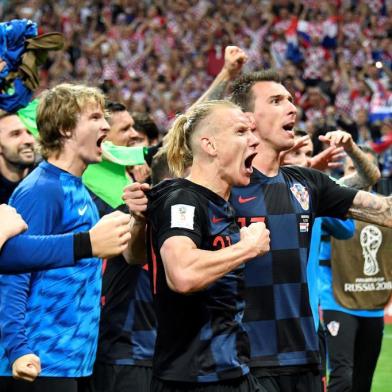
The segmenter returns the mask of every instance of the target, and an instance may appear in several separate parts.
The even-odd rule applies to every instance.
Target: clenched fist
[[[90,238],[93,255],[102,258],[109,258],[120,254],[126,250],[131,237],[130,230],[130,224],[131,218],[129,214],[126,214],[119,211],[103,216],[100,220],[90,231]]]
[[[244,64],[247,60],[247,56],[245,52],[240,48],[236,46],[228,46],[225,48],[224,61],[224,67],[228,72],[231,78],[235,78],[240,72]]]
[[[136,219],[143,217],[143,213],[147,210],[147,206],[148,200],[145,192],[150,189],[150,185],[146,183],[142,183],[134,182],[134,183],[126,187],[123,194],[122,198]]]
[[[41,371],[41,366],[39,357],[33,354],[28,354],[22,356],[15,360],[12,366],[12,375],[15,379],[19,379],[28,381],[33,382]]]
[[[259,222],[255,223],[251,223],[248,227],[244,227],[240,229],[240,239],[249,250],[252,255],[252,257],[261,256],[268,252],[270,249],[270,233],[263,222]]]
[[[28,227],[26,223],[13,207],[9,206],[5,204],[0,204],[0,247],[6,241],[10,238],[26,230]]]

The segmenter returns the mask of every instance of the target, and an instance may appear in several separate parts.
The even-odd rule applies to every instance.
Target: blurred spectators
[[[38,22],[41,32],[57,30],[66,34],[67,46],[63,53],[51,53],[50,59],[41,73],[42,87],[49,87],[65,80],[100,86],[111,99],[122,102],[134,111],[148,112],[157,124],[161,132],[165,131],[177,112],[181,111],[201,95],[222,67],[224,48],[230,44],[239,46],[247,52],[249,58],[244,70],[248,71],[271,66],[278,68],[295,100],[303,108],[299,112],[299,126],[311,133],[320,134],[338,126],[350,132],[358,142],[377,142],[392,117],[391,71],[392,59],[392,3],[388,0],[333,0],[326,2],[311,0],[252,0],[245,2],[238,0],[60,0],[56,1],[42,0],[3,2],[1,20],[26,17]],[[390,175],[388,154],[382,158],[386,167],[383,175]]]

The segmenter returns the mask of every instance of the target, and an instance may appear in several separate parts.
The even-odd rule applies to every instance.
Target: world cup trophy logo
[[[364,259],[364,267],[363,271],[365,275],[370,276],[376,275],[379,271],[379,267],[376,256],[382,242],[382,234],[381,230],[377,227],[373,225],[368,225],[361,230],[360,237],[360,241],[362,248],[362,252]]]

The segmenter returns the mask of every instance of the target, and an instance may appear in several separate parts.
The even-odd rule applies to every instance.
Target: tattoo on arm
[[[358,189],[365,189],[372,185],[376,183],[380,177],[380,172],[377,166],[370,160],[368,158],[365,153],[357,147],[351,151],[347,154],[352,158],[354,164],[357,171],[355,174],[343,177],[340,181],[341,184]]]
[[[228,81],[222,81],[213,86],[212,85],[210,91],[207,91],[207,93],[205,99],[208,100],[218,100],[223,99],[227,89]]]
[[[386,197],[362,191],[359,191],[355,197],[351,206],[348,212],[348,217],[375,224],[392,228],[392,197]]]
[[[355,174],[343,177],[339,180],[339,183],[346,186],[354,188],[359,190],[368,188],[371,184],[364,178],[359,175],[360,174],[355,173]]]

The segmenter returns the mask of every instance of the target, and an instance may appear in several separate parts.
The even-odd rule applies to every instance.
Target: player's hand
[[[13,378],[27,381],[32,382],[34,381],[41,371],[41,366],[39,357],[33,354],[28,354],[22,356],[15,360],[12,366],[12,374]]]
[[[321,134],[318,139],[324,143],[328,143],[331,146],[339,147],[343,147],[345,151],[349,151],[353,148],[354,142],[351,134],[347,132],[341,130],[337,130],[337,131],[328,132],[325,136]]]
[[[1,73],[6,66],[8,64],[3,60],[0,58],[0,71]]]
[[[236,46],[228,46],[225,48],[224,61],[224,69],[227,70],[231,78],[235,78],[240,72],[243,66],[248,58],[245,52],[240,48]]]
[[[244,242],[245,246],[249,248],[250,252],[255,255],[251,257],[255,257],[267,253],[270,249],[270,233],[263,222],[258,222],[250,224],[248,227],[241,228],[240,233],[240,239]]]
[[[150,185],[146,183],[141,183],[135,182],[124,189],[122,198],[128,207],[135,219],[139,220],[143,220],[144,216],[143,214],[147,209],[148,200],[146,196],[145,192],[150,189]]]
[[[279,154],[280,165],[284,165],[289,164],[291,164],[284,160],[287,156],[287,154],[296,151],[310,143],[310,135],[306,135],[295,139],[294,144],[290,149],[283,151]]]
[[[130,230],[131,215],[123,213],[119,211],[115,211],[114,213],[108,214],[101,218],[97,224],[90,230],[90,239],[92,248],[92,252],[95,257],[104,258],[109,258],[120,254],[126,250],[131,237]]]
[[[141,183],[147,180],[147,178],[151,175],[151,171],[150,167],[146,164],[142,164],[144,165],[137,165],[132,168],[132,174],[136,182]]]
[[[343,147],[337,147],[333,145],[324,150],[311,158],[311,163],[310,167],[318,170],[323,171],[327,169],[331,169],[338,168],[343,166],[342,160],[346,155]]]
[[[5,204],[0,204],[0,236],[5,240],[6,240],[26,230],[28,227],[27,225],[21,216],[14,208]]]

